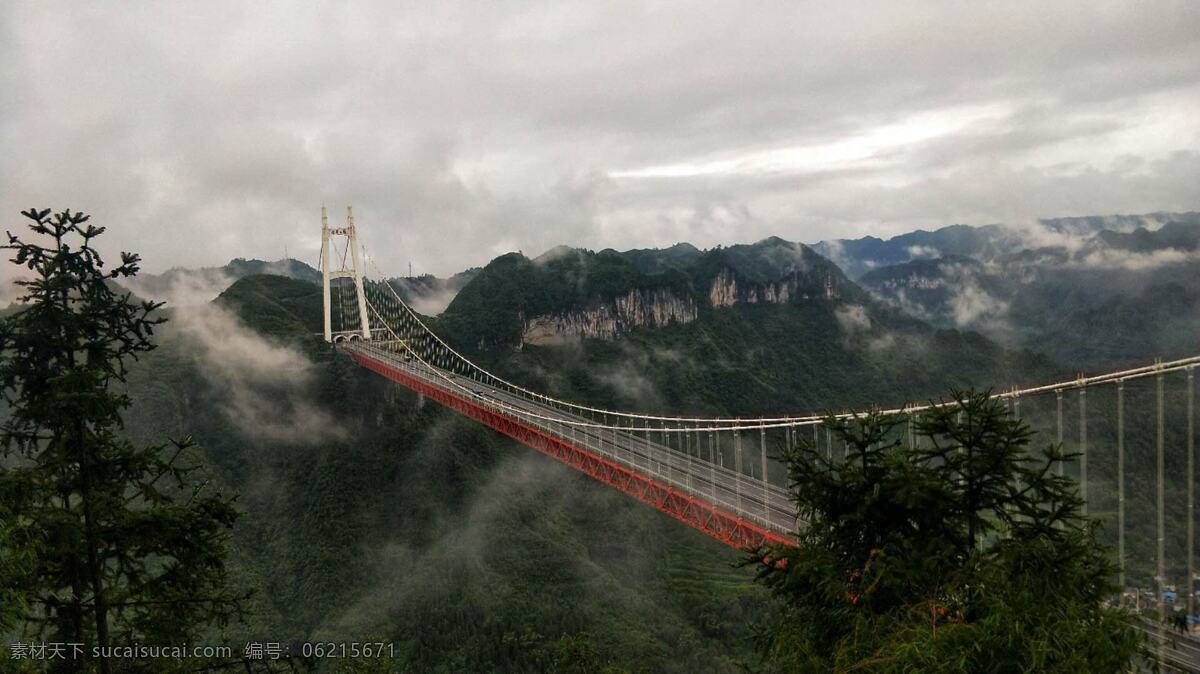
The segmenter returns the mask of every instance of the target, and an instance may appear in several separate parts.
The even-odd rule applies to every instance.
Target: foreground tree
[[[812,445],[785,450],[791,488],[804,526],[798,533],[800,547],[759,551],[751,560],[760,566],[759,578],[784,600],[785,610],[766,638],[767,669],[780,672],[1047,672],[1126,671],[1139,650],[1138,635],[1126,613],[1106,605],[1117,589],[1110,584],[1114,569],[1097,537],[1097,523],[1082,516],[1074,484],[1051,469],[1066,458],[1055,445],[1033,453],[1031,430],[984,393],[956,393],[951,403],[923,413],[915,428],[916,448],[896,440],[902,417],[873,414],[852,421],[829,419],[826,423],[846,445],[845,461],[830,461]]]
[[[27,609],[24,585],[37,555],[29,544],[18,548],[14,543],[11,523],[13,517],[0,501],[0,634],[7,633],[22,616]]]
[[[195,641],[212,625],[221,625],[240,612],[242,596],[227,589],[225,559],[228,531],[238,515],[231,501],[203,484],[190,485],[191,468],[179,464],[189,456],[190,440],[138,448],[122,437],[122,413],[132,401],[116,387],[123,382],[131,360],[152,349],[157,306],[115,291],[109,281],[135,276],[140,258],[123,252],[120,265],[107,270],[93,242],[105,230],[88,224],[88,216],[76,212],[25,211],[33,236],[26,240],[9,233],[4,249],[12,252],[12,262],[29,270],[30,277],[16,282],[25,292],[15,313],[0,322],[0,391],[9,411],[0,425],[0,505],[0,539],[6,548],[0,558],[8,572],[0,593],[22,591],[18,626],[24,633],[58,641],[86,644],[86,649],[138,642],[164,644]],[[110,672],[110,662],[101,658],[87,666]],[[74,670],[81,662],[63,664]]]

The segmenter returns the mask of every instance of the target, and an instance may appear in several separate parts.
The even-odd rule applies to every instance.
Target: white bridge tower
[[[355,291],[361,325],[361,337],[365,340],[371,339],[366,301],[363,286],[359,246],[357,240],[352,207],[347,206],[347,223],[345,227],[337,228],[329,228],[326,208],[322,205],[322,235],[321,264],[323,277],[324,341],[333,342],[331,315],[331,280],[338,278],[352,278]],[[332,270],[330,264],[330,255],[331,239],[335,236],[345,236],[350,254],[351,268],[346,270],[344,258],[340,270]]]

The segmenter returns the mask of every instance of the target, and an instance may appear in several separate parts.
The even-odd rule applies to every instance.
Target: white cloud
[[[29,278],[27,270],[4,261],[0,265],[0,272],[4,272],[0,278],[0,308],[6,307],[28,293],[22,286],[17,285],[16,281]]]
[[[869,331],[872,327],[872,323],[864,307],[860,305],[847,305],[838,308],[835,312],[835,316],[841,330],[848,335]]]
[[[344,433],[333,417],[318,406],[312,399],[314,383],[313,365],[304,354],[292,348],[270,342],[240,323],[233,315],[216,305],[182,305],[167,324],[169,338],[183,343],[185,353],[196,362],[198,371],[218,395],[221,408],[231,422],[248,437],[295,444],[311,444],[342,437]]]
[[[122,284],[140,298],[164,302],[171,307],[193,307],[208,304],[232,284],[233,280],[218,267],[194,270],[172,270],[160,277],[149,277],[144,275],[122,280]]]
[[[1071,265],[1080,267],[1120,269],[1132,271],[1145,271],[1169,265],[1186,263],[1200,260],[1200,252],[1168,249],[1145,253],[1115,250],[1106,248],[1088,252],[1071,261]]]
[[[410,296],[407,303],[412,308],[419,313],[430,316],[436,316],[442,313],[458,293],[457,289],[446,288],[435,292]]]
[[[687,177],[719,174],[812,173],[857,169],[883,168],[891,164],[883,155],[930,140],[950,136],[982,121],[1003,115],[1002,106],[970,106],[918,112],[898,121],[856,130],[851,136],[831,142],[752,151],[723,158],[703,158],[681,163],[608,172],[612,178],[648,178]]]
[[[972,276],[960,276],[957,281],[949,284],[952,294],[948,304],[955,324],[961,327],[975,326],[980,323],[1001,321],[1009,308],[1008,303],[997,298],[985,291]]]
[[[614,392],[623,404],[618,407],[632,407],[636,409],[652,410],[661,408],[663,403],[660,391],[649,375],[655,361],[666,360],[678,367],[685,361],[681,353],[672,350],[655,348],[648,351],[625,342],[620,342],[622,357],[613,364],[593,369],[593,378]]]

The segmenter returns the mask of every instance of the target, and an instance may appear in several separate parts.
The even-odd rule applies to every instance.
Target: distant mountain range
[[[876,296],[906,312],[936,325],[976,330],[1000,342],[1030,348],[1077,368],[1092,370],[1155,357],[1171,357],[1200,352],[1200,214],[1186,213],[1159,223],[1153,228],[1087,230],[1100,219],[1076,219],[1069,229],[1053,229],[1026,237],[1027,246],[1007,245],[1003,251],[996,241],[1011,241],[1011,237],[993,236],[970,254],[947,254],[919,258],[873,269],[860,276],[859,282]]]
[[[593,251],[559,246],[531,260],[515,252],[444,279],[430,275],[389,279],[392,285],[418,312],[442,318],[438,325],[468,349],[558,345],[590,338],[612,340],[639,328],[659,328],[693,322],[714,308],[801,303],[810,299],[835,299],[877,314],[885,308],[937,328],[974,330],[1007,347],[1035,350],[1070,368],[1087,369],[1200,351],[1200,212],[1049,218],[1024,225],[951,226],[892,237],[829,240],[807,245],[772,237],[756,243],[702,250],[685,242],[667,248]],[[235,280],[257,274],[274,274],[317,283],[321,272],[302,262],[235,259],[226,266],[140,276],[134,287],[140,294],[161,298],[211,299]]]
[[[253,259],[236,258],[222,267],[187,268],[177,267],[160,274],[140,274],[127,285],[140,296],[176,303],[206,302],[213,299],[237,280],[248,276],[265,274],[282,276],[317,283],[321,281],[321,273],[303,262],[292,259],[269,261]]]
[[[174,302],[200,301],[205,302],[214,298],[239,279],[255,275],[275,275],[320,284],[322,277],[320,270],[298,260],[289,258],[272,261],[237,258],[224,266],[193,269],[173,268],[161,274],[141,274],[129,286],[141,296]],[[441,312],[455,295],[479,270],[475,267],[446,278],[440,278],[428,274],[414,277],[397,277],[388,280],[398,293],[419,312],[435,315]]]
[[[962,256],[984,260],[1050,245],[1065,245],[1106,232],[1110,235],[1131,234],[1139,230],[1155,231],[1170,223],[1189,225],[1200,224],[1200,212],[1174,213],[1158,212],[1144,215],[1114,215],[1043,219],[1025,226],[991,224],[982,226],[953,225],[930,231],[918,230],[885,240],[870,236],[857,239],[826,240],[812,245],[814,250],[838,264],[851,278],[857,279],[874,270],[915,260],[951,256]]]

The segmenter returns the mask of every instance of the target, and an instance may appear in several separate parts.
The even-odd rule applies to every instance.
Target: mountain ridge
[[[978,330],[1001,343],[1033,349],[1079,369],[1104,369],[1157,358],[1169,358],[1200,353],[1200,221],[1192,222],[1170,220],[1154,230],[1139,227],[1128,232],[1104,230],[1071,241],[1071,246],[1059,245],[1022,249],[988,259],[949,256],[912,260],[866,272],[859,281],[882,301],[939,326]]]

